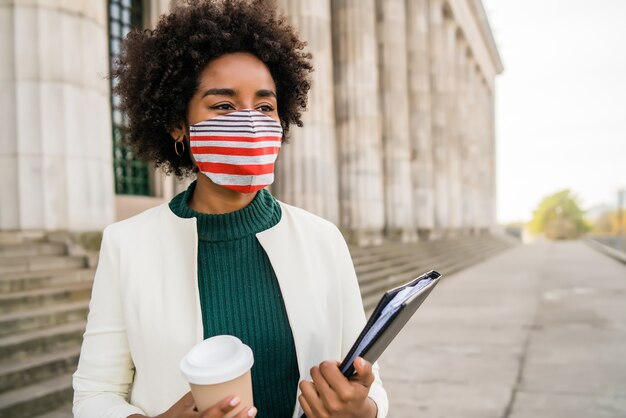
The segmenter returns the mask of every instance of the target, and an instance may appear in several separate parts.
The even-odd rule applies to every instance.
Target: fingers
[[[238,414],[237,414],[235,418],[252,418],[256,416],[258,411],[255,407],[251,407],[249,408],[245,408]]]
[[[307,418],[314,418],[315,416],[311,408],[303,395],[300,395],[298,399],[299,403]]]
[[[226,414],[230,412],[234,409],[240,406],[241,400],[239,397],[227,397],[222,400],[217,404],[202,413],[201,418],[223,418]],[[256,408],[252,407],[248,408],[244,408],[237,416],[237,418],[251,418],[256,416],[257,412]]]
[[[320,364],[319,369],[323,377],[342,402],[349,402],[354,398],[355,392],[355,388],[347,378],[340,371],[335,362],[325,361]]]
[[[318,366],[311,368],[311,377],[313,381],[301,381],[299,386],[302,394],[299,398],[300,405],[308,417],[323,417],[343,411],[351,410],[362,404],[368,393],[371,385],[374,381],[374,376],[371,364],[358,356],[354,364],[357,374],[349,380],[340,371],[338,362],[324,361]]]
[[[322,398],[336,395],[333,390],[322,374],[319,367],[315,366],[315,367],[311,368],[310,372],[313,383],[315,389]]]
[[[321,400],[324,405],[325,409],[330,412],[335,412],[341,410],[342,406],[342,402],[339,398],[337,394],[330,386],[322,374],[318,366],[311,368],[311,376],[313,381],[314,387],[317,391]]]
[[[357,357],[355,360],[354,365],[356,373],[357,373],[355,377],[351,378],[351,382],[357,382],[368,388],[371,386],[375,379],[375,377],[372,371],[372,367],[371,363],[367,361],[360,357]]]
[[[195,403],[190,391],[182,397],[173,405],[165,412],[158,416],[176,416],[194,418],[200,417],[195,408]]]
[[[201,418],[221,418],[227,413],[231,411],[240,404],[240,397],[228,397],[223,399],[217,404],[210,408],[202,412]]]
[[[302,394],[300,395],[299,400],[300,404],[303,408],[307,417],[326,417],[330,415],[327,411],[321,399],[320,398],[315,386],[312,382],[303,380],[301,381],[299,386]],[[308,413],[305,409],[303,405],[306,405],[309,410]]]
[[[186,410],[188,409],[193,410],[195,407],[195,402],[194,400],[191,392],[187,392],[184,396],[177,401],[176,405],[180,406]]]

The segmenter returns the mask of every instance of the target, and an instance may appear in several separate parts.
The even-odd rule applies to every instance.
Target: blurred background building
[[[386,238],[406,240],[487,230],[495,224],[494,79],[503,68],[480,0],[360,0],[326,1],[280,0],[278,4],[300,31],[314,57],[313,86],[303,128],[294,128],[290,144],[283,148],[277,164],[277,179],[271,190],[281,200],[299,206],[337,223],[352,243],[373,244]],[[174,2],[166,0],[4,0],[0,5],[0,127],[0,230],[101,230],[105,225],[169,200],[187,184],[156,171],[148,164],[137,161],[123,143],[125,120],[110,89],[115,81],[107,77],[127,32],[132,28],[151,28]]]

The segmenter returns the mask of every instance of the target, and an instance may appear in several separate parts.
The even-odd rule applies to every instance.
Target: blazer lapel
[[[300,378],[308,378],[310,367],[318,363],[318,359],[322,359],[328,354],[324,336],[326,315],[318,301],[320,289],[316,286],[315,263],[321,262],[314,248],[306,243],[306,231],[302,230],[302,226],[296,223],[290,210],[282,204],[282,218],[275,226],[256,235],[267,254],[277,277],[281,290],[291,328],[298,359]]]
[[[168,284],[167,297],[175,301],[174,306],[178,306],[175,312],[169,312],[168,315],[178,316],[180,321],[194,321],[186,327],[190,329],[186,336],[189,343],[193,345],[203,340],[203,330],[201,306],[199,297],[197,263],[198,240],[196,222],[195,218],[184,219],[177,216],[166,206],[164,213],[166,220],[159,225],[163,232],[163,236],[159,237],[160,253],[168,262],[163,263],[162,280]],[[183,325],[179,322],[177,326]]]

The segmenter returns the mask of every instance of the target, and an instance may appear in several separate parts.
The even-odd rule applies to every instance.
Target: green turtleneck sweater
[[[293,412],[299,376],[297,360],[293,338],[277,278],[268,257],[255,235],[277,224],[281,217],[281,208],[272,195],[265,189],[260,190],[249,205],[239,210],[224,214],[207,214],[196,212],[187,205],[195,187],[195,181],[188,189],[173,198],[169,205],[176,215],[183,218],[197,217],[198,247],[198,282],[205,338],[225,334],[236,336],[251,348],[254,354],[252,377],[254,403],[258,410],[258,418],[289,418]]]

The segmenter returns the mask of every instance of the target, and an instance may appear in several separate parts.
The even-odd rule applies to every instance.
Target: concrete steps
[[[7,293],[38,289],[59,285],[74,283],[91,282],[95,273],[95,269],[84,268],[86,269],[66,269],[43,271],[17,272],[0,274],[0,295]]]
[[[446,240],[429,242],[421,242],[409,244],[390,244],[377,247],[352,249],[352,253],[359,281],[363,300],[366,311],[371,311],[375,306],[384,292],[389,289],[405,283],[422,273],[431,270],[436,270],[446,276],[490,257],[509,248],[513,245],[510,241],[489,236],[479,237],[460,237]]]
[[[0,233],[0,418],[71,418],[71,376],[76,366],[85,325],[94,271],[86,267],[86,260],[82,257],[69,256],[62,244],[46,242],[45,236],[38,233]],[[411,243],[386,243],[378,247],[350,248],[360,284],[362,296],[367,310],[371,310],[386,290],[408,281],[426,271],[433,269],[440,271],[445,276],[489,257],[514,245],[507,241],[489,236],[460,237],[439,241]]]
[[[31,385],[6,392],[0,393],[0,418],[30,418],[42,414],[50,413],[60,407],[66,407],[71,401],[73,392],[72,389],[72,373],[67,373],[52,378],[41,381]],[[62,417],[67,418],[71,418],[71,411],[70,414]]]
[[[0,363],[9,360],[17,360],[44,353],[79,345],[81,344],[84,330],[86,325],[85,321],[78,321],[68,323],[5,336],[0,338]]]
[[[41,415],[37,415],[37,417],[35,418],[73,418],[72,411],[72,407],[71,403],[68,403],[63,406],[55,410]]]
[[[64,348],[49,352],[42,353],[19,360],[12,359],[0,362],[0,393],[18,389],[32,384],[64,374],[72,373],[76,370],[76,366],[80,349],[80,345],[75,345],[68,348]]]
[[[79,269],[87,267],[86,258],[82,256],[75,256],[59,255],[55,256],[45,255],[39,255],[37,256],[27,256],[3,257],[0,261],[0,274],[10,273],[29,272],[44,271],[64,269]]]
[[[10,335],[27,331],[83,320],[87,317],[89,300],[82,300],[80,301],[58,305],[47,306],[42,308],[25,311],[12,312],[7,314],[0,315],[0,336]]]
[[[91,292],[91,282],[78,283],[61,285],[40,289],[33,289],[24,291],[0,294],[0,314],[5,313],[29,310],[47,306],[74,302],[89,299]]]
[[[23,418],[46,414],[51,418],[71,418],[70,402],[72,397],[71,376],[76,367],[86,320],[94,270],[87,268],[86,257],[69,255],[65,244],[46,241],[45,234],[38,232],[8,233],[3,231],[0,235],[0,417]]]
[[[45,231],[39,230],[34,231],[0,231],[0,244],[11,244],[30,243],[45,242],[46,236]]]
[[[23,243],[9,244],[4,244],[0,243],[0,257],[41,256],[54,256],[65,255],[67,250],[65,245],[61,243],[45,242],[21,242]]]

